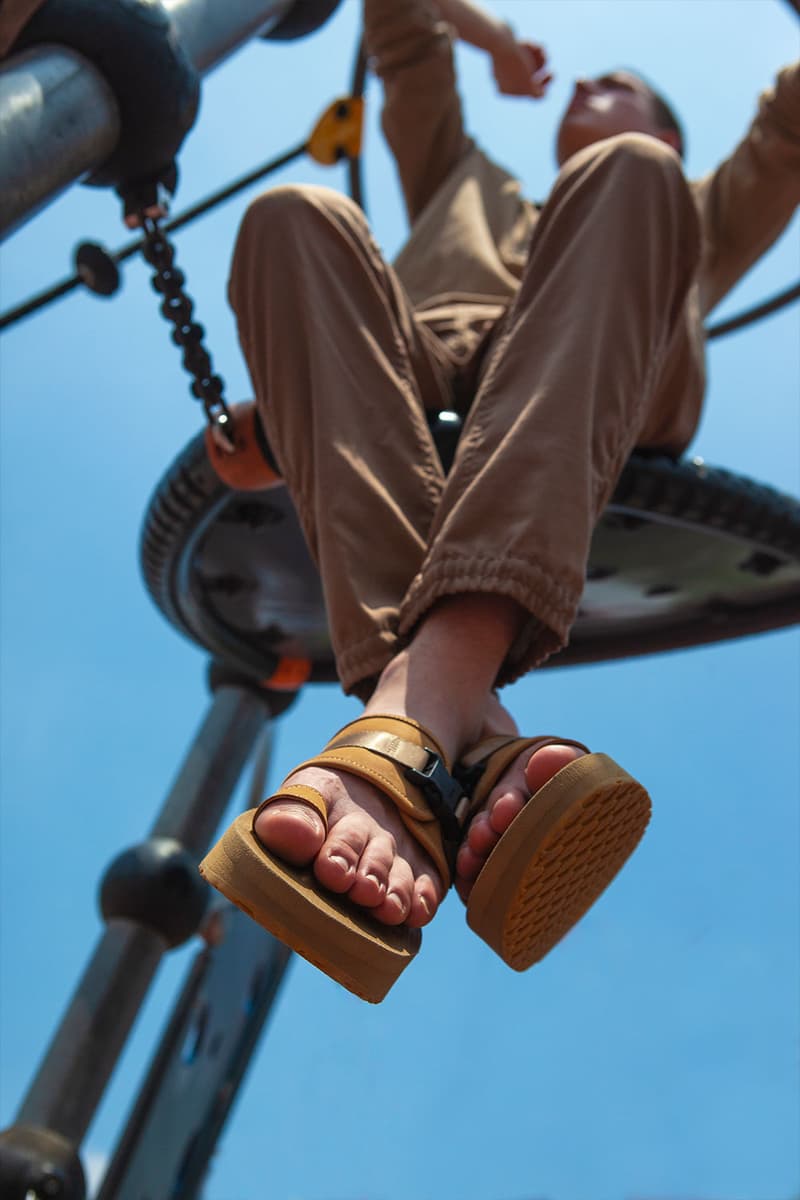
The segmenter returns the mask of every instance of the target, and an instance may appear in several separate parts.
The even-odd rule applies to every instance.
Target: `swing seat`
[[[800,623],[800,502],[747,478],[692,460],[679,461],[636,454],[632,456],[593,537],[585,587],[569,646],[548,662],[548,667],[604,661],[707,644]],[[146,512],[141,537],[141,562],[146,585],[157,607],[180,632],[211,653],[218,663],[249,675],[265,687],[294,690],[304,681],[336,681],[320,579],[308,552],[291,499],[282,484],[261,492],[234,492],[217,477],[209,463],[202,434],[197,435],[178,456],[160,482]]]

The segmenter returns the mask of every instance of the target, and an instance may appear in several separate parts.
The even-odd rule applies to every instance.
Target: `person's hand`
[[[552,78],[547,66],[547,58],[544,49],[535,43],[517,40],[510,28],[507,39],[492,54],[493,73],[500,94],[511,96],[528,96],[539,99],[543,97]]]
[[[146,206],[143,213],[131,212],[124,215],[124,224],[128,229],[135,230],[142,227],[142,216],[156,220],[164,219],[167,215],[167,209],[165,205],[159,204]]]

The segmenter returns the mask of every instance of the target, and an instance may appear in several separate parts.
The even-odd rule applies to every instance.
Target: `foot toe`
[[[354,882],[349,893],[350,897],[355,903],[372,908],[381,904],[386,895],[390,872],[395,853],[394,841],[386,833],[370,838],[361,855]]]
[[[528,798],[519,788],[510,787],[496,789],[490,798],[487,814],[487,823],[493,839],[489,849],[493,848],[496,841],[509,827],[522,810]]]
[[[584,753],[580,748],[564,745],[552,744],[535,751],[526,760],[524,751],[511,765],[489,795],[485,808],[474,817],[458,854],[456,866],[456,890],[463,900],[467,899],[472,885],[501,836],[506,832],[531,797],[564,767]]]
[[[486,854],[476,852],[468,843],[464,843],[459,850],[456,862],[456,872],[459,878],[471,882],[475,880],[486,860]]]
[[[359,862],[368,841],[368,834],[362,823],[345,818],[331,829],[314,861],[314,873],[323,886],[338,894],[349,892],[356,880]]]
[[[382,903],[373,910],[377,919],[388,925],[396,925],[405,922],[410,912],[414,890],[414,876],[410,864],[402,858],[395,858],[389,876],[386,895]]]
[[[497,836],[492,827],[488,811],[484,811],[478,813],[472,821],[467,834],[466,845],[477,855],[487,855],[497,841]]]
[[[430,922],[435,914],[442,899],[442,889],[436,878],[430,874],[422,873],[415,881],[410,910],[407,919],[407,925],[417,928],[423,926]]]
[[[531,796],[537,791],[564,767],[576,759],[583,756],[585,752],[577,747],[564,745],[552,744],[543,747],[532,754],[525,768],[525,777]]]
[[[310,806],[300,801],[276,800],[265,807],[255,820],[254,831],[257,838],[264,846],[285,861],[296,866],[307,866],[319,851],[325,837],[325,828],[321,816]]]

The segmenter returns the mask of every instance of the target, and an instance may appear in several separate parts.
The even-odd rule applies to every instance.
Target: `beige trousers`
[[[244,218],[234,257],[229,292],[266,433],[294,500],[306,538],[321,573],[334,651],[343,688],[366,698],[378,674],[438,598],[459,593],[494,593],[514,598],[529,615],[497,678],[508,683],[565,645],[582,593],[591,534],[630,453],[638,444],[683,450],[697,424],[703,392],[702,362],[689,298],[699,259],[699,220],[675,154],[652,139],[627,134],[582,151],[562,171],[537,223],[519,292],[507,308],[494,302],[415,312],[392,268],[383,260],[360,210],[343,195],[318,187],[279,187],[256,200]],[[468,408],[454,464],[446,479],[427,425],[425,409],[454,407]]]

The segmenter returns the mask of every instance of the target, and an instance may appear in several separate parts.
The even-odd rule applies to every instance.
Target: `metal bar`
[[[154,1115],[163,1121],[163,1114],[157,1111],[165,1090],[164,1085],[170,1069],[176,1058],[180,1056],[191,1026],[208,969],[211,952],[207,947],[199,951],[192,963],[136,1100],[113,1156],[104,1176],[98,1200],[120,1200],[120,1193],[125,1181],[131,1173],[131,1167],[141,1145],[153,1123]],[[148,1164],[151,1170],[161,1171],[165,1146],[161,1144],[158,1155],[151,1158]],[[172,1116],[184,1116],[184,1107],[180,1104],[173,1107]],[[156,1194],[165,1196],[169,1194],[169,1184],[159,1188]],[[174,1173],[171,1162],[165,1176],[170,1181]],[[178,1150],[178,1162],[182,1154]]]
[[[116,101],[106,81],[86,59],[71,50],[50,46],[27,51],[0,66],[0,236],[12,231],[73,181],[109,157],[119,138],[120,122]]]
[[[176,838],[198,859],[205,853],[255,742],[264,727],[268,712],[263,699],[253,690],[225,685],[216,691],[213,704],[174,782],[162,809],[151,830],[150,836]]]
[[[204,74],[223,61],[242,44],[257,34],[269,32],[299,0],[225,0],[224,4],[216,0],[161,0],[175,27],[180,41],[197,70]]]
[[[84,1136],[166,947],[165,941],[157,934],[126,921],[111,922],[99,942],[41,1065],[18,1112],[16,1122],[50,1130],[61,1135],[77,1146]]]
[[[9,234],[68,186],[100,166],[115,148],[120,130],[116,101],[102,76],[85,58],[71,51],[49,45],[10,58],[0,69],[0,237]],[[164,6],[174,23],[176,31],[198,71],[205,74],[258,32],[267,32],[283,18],[296,0],[166,0]]]
[[[193,961],[105,1176],[97,1200],[136,1200],[143,1196],[191,1198],[195,1194],[188,1177],[202,1179],[227,1114],[291,957],[291,952],[232,906],[218,901],[211,909],[202,932],[207,944]],[[254,753],[246,807],[256,807],[263,798],[273,742],[272,726],[265,724]]]
[[[195,1196],[275,999],[292,953],[235,908],[227,907],[214,915],[221,932],[217,943],[201,951],[192,965],[106,1174],[97,1200],[140,1200],[141,1196],[187,1200]]]
[[[167,944],[159,934],[128,921],[114,919],[103,934],[17,1115],[17,1123],[48,1129],[79,1145],[97,1106]],[[253,690],[226,685],[216,690],[210,710],[190,748],[151,834],[178,839],[199,858],[208,845],[268,714],[264,703]]]
[[[185,1196],[187,1200],[198,1200],[209,1163],[234,1103],[293,957],[291,951],[263,930],[253,928],[253,922],[236,910],[231,918],[239,934],[245,934],[254,949],[244,951],[251,966],[251,978],[244,1021],[240,1020],[237,1039],[227,1054],[224,1079],[214,1094],[205,1123],[198,1129],[196,1137],[184,1161],[181,1180],[184,1190],[174,1191],[172,1200]],[[226,982],[226,997],[229,1004],[233,998],[234,988]],[[236,1015],[234,1010],[228,1017],[226,1029],[232,1026]],[[140,1193],[133,1192],[129,1200],[138,1200]],[[220,974],[225,965],[221,961],[217,969]],[[238,957],[241,962],[244,953],[240,951]],[[260,945],[260,954],[254,948]]]
[[[728,319],[706,327],[705,334],[707,341],[723,336],[741,329],[770,315],[800,298],[800,281],[760,303]]]

